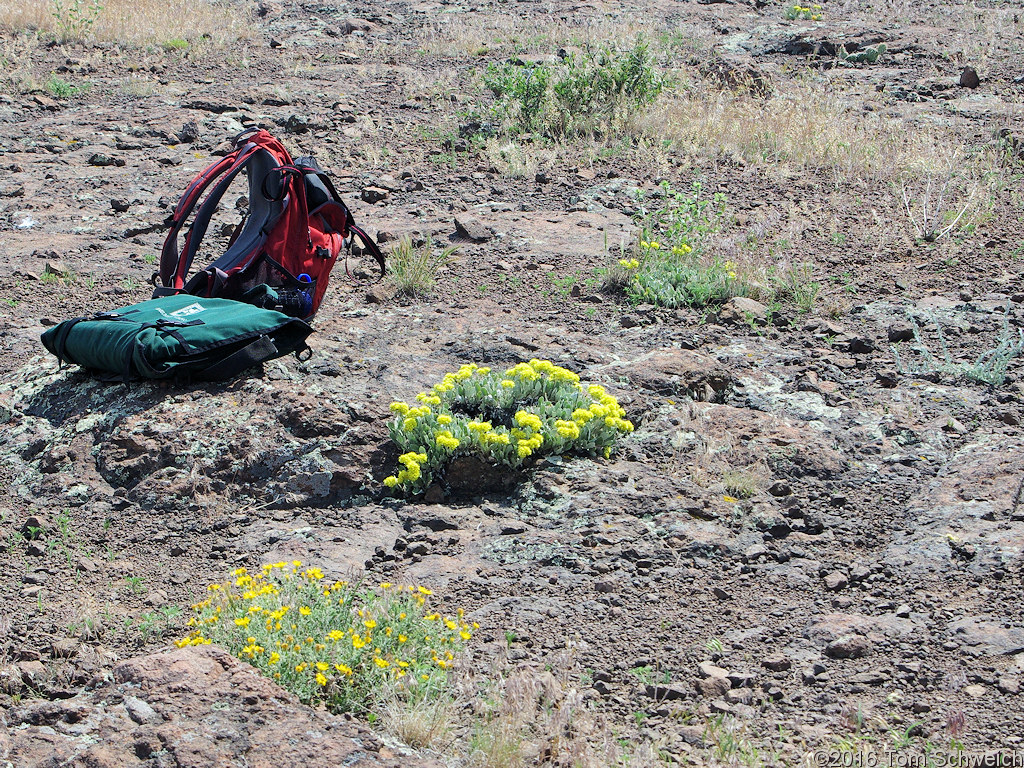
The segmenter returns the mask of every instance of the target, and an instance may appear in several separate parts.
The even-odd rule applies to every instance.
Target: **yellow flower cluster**
[[[536,431],[540,431],[543,426],[541,419],[534,414],[521,410],[515,414],[515,422],[521,426]]]
[[[269,564],[254,574],[240,568],[233,573],[234,580],[224,585],[210,585],[211,597],[193,606],[195,614],[188,623],[197,629],[175,643],[179,647],[217,642],[309,701],[323,701],[337,710],[366,709],[367,700],[387,698],[386,686],[414,672],[421,693],[433,690],[444,682],[444,671],[451,665],[461,643],[470,639],[477,624],[467,622],[461,609],[452,617],[434,612],[424,616],[426,599],[434,593],[426,587],[381,584],[377,590],[362,590],[341,580],[328,585],[320,568],[302,568],[296,560],[291,564]]]
[[[795,4],[787,9],[785,14],[786,18],[791,19],[803,18],[815,21],[821,20],[823,16],[821,12],[823,7],[817,4],[809,6],[803,6]]]
[[[528,362],[519,363],[506,371],[505,375],[515,386],[514,378],[529,382],[537,381],[544,378],[557,383],[565,382],[573,384],[579,384],[579,376],[571,371],[545,360],[532,359]],[[506,386],[503,381],[502,386]]]
[[[517,442],[517,456],[522,459],[530,456],[536,450],[540,448],[543,443],[543,435],[539,434],[535,434],[528,437],[518,437]],[[513,430],[512,435],[516,438],[518,430]]]
[[[538,381],[542,375],[527,363],[520,363],[507,371],[506,374],[509,378],[517,378],[526,381]]]
[[[591,385],[588,389],[588,394],[597,401],[587,409],[578,409],[573,412],[573,421],[581,426],[595,418],[603,419],[605,425],[626,433],[632,432],[634,428],[633,424],[625,418],[625,411],[614,396],[610,395],[600,385]]]
[[[640,243],[641,247],[645,249],[655,250],[659,250],[661,247],[661,242],[654,240],[650,241],[646,241],[642,240]]]
[[[460,366],[459,370],[453,373],[446,374],[441,383],[433,387],[434,394],[442,394],[452,390],[460,382],[467,380],[475,375],[484,376],[492,370],[488,367],[479,367],[475,364],[471,363]]]
[[[392,488],[404,482],[413,482],[419,479],[421,475],[421,467],[422,463],[427,461],[428,457],[425,453],[407,452],[398,457],[398,461],[405,467],[395,476],[390,476],[384,479],[384,483],[387,487]]]
[[[580,436],[580,425],[575,421],[555,420],[555,428],[559,435],[565,439],[574,440]]]
[[[453,453],[478,455],[497,466],[518,467],[543,449],[545,453],[573,450],[589,454],[610,454],[611,444],[618,435],[633,430],[618,402],[600,387],[584,389],[577,374],[546,360],[533,359],[515,365],[502,374],[470,363],[449,374],[434,388],[417,396],[420,406],[399,402],[390,404],[394,417],[389,428],[394,442],[403,450],[401,471],[384,479],[385,486],[415,492],[425,489],[453,458]]]
[[[626,270],[630,270],[638,268],[640,264],[638,260],[634,258],[629,259],[620,259],[618,263]]]
[[[436,445],[449,451],[454,450],[459,447],[460,441],[454,437],[450,431],[444,430],[436,434],[435,441]]]
[[[431,410],[428,405],[424,405],[416,407],[411,407],[407,404],[402,402],[396,402],[391,404],[390,409],[395,413],[403,417],[402,425],[404,430],[408,432],[415,430],[419,423],[420,419],[431,414]]]
[[[554,382],[562,382],[579,385],[580,380],[579,376],[566,368],[555,365],[549,361],[534,359],[529,360],[530,367],[550,380]]]
[[[673,247],[671,251],[673,255],[680,256],[685,256],[689,254],[693,251],[692,247],[685,243],[683,243]]]
[[[736,279],[737,275],[736,268],[737,270],[737,264],[732,261],[726,261],[723,266],[727,274],[730,279]]]

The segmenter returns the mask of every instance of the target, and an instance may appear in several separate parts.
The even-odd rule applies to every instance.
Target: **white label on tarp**
[[[168,317],[182,318],[198,314],[206,310],[200,303],[193,303],[167,314],[164,310],[158,308],[158,311]]]

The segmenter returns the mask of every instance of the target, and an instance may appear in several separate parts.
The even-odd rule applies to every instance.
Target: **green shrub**
[[[415,248],[410,237],[401,238],[391,252],[388,260],[391,279],[399,293],[411,296],[420,296],[429,294],[436,282],[436,276],[439,269],[446,264],[457,250],[456,246],[445,247],[440,253],[435,253],[432,238],[428,235],[423,246]]]
[[[56,98],[66,99],[78,95],[82,94],[88,91],[88,86],[76,86],[52,74],[45,84],[45,88],[50,94]]]
[[[699,307],[721,303],[735,296],[747,296],[750,292],[745,282],[737,277],[735,263],[716,259],[706,263],[684,256],[673,255],[656,261],[648,260],[646,268],[639,270],[631,278],[626,292],[634,303],[647,303],[674,308],[684,306]]]
[[[528,132],[542,129],[547,109],[548,87],[551,74],[550,68],[544,65],[531,65],[517,66],[510,63],[499,65],[491,63],[484,76],[484,85],[496,96],[495,112],[498,118],[511,124],[516,132]]]
[[[179,647],[215,643],[249,663],[309,704],[323,704],[334,712],[355,711],[374,713],[396,698],[412,703],[442,696],[447,680],[447,671],[464,641],[471,637],[473,627],[464,620],[461,609],[452,617],[429,611],[427,601],[432,592],[424,587],[403,587],[384,583],[375,589],[340,581],[328,583],[320,569],[295,562],[268,564],[252,575],[244,567],[234,571],[232,581],[208,586],[209,597],[193,606],[195,614],[187,623],[195,629],[175,644]]]
[[[428,391],[417,395],[418,407],[400,401],[390,405],[395,416],[390,425],[391,438],[403,452],[399,459],[401,470],[383,480],[387,487],[413,493],[426,489],[437,478],[442,478],[446,468],[456,457],[473,455],[494,468],[518,468],[544,455],[570,453],[609,456],[617,437],[634,429],[616,399],[598,385],[583,386],[577,375],[548,361],[535,360],[517,365],[501,374],[473,364],[465,365]]]
[[[604,126],[614,127],[623,118],[641,111],[655,101],[665,86],[664,80],[656,71],[646,43],[639,39],[632,49],[621,53],[609,48],[568,56],[564,62],[564,72],[554,81],[553,90],[557,106],[555,129],[558,134],[563,135],[590,133]]]
[[[189,48],[189,42],[185,39],[176,37],[168,40],[163,43],[164,50],[169,52],[174,51],[182,51]]]
[[[630,49],[622,51],[608,46],[570,54],[556,64],[490,64],[483,78],[484,86],[496,96],[494,110],[497,117],[506,123],[511,134],[545,130],[557,137],[591,134],[602,131],[615,132],[629,118],[637,114],[654,102],[665,87],[665,80],[657,71],[647,45],[641,37]]]

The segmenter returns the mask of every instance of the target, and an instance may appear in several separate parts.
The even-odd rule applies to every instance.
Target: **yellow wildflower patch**
[[[424,694],[439,695],[455,655],[451,652],[473,637],[460,609],[452,619],[425,608],[434,592],[425,586],[384,583],[372,588],[340,581],[328,583],[322,570],[296,562],[266,565],[254,573],[238,569],[222,590],[209,590],[210,598],[194,605],[188,635],[175,641],[178,648],[217,642],[310,703],[322,702],[335,711],[368,711],[394,693],[387,688],[412,672],[424,685]],[[408,451],[402,466],[420,463],[423,453]],[[287,614],[292,620],[284,629],[280,620]],[[251,621],[251,616],[265,616],[266,620]]]
[[[390,425],[391,437],[401,450],[398,469],[383,479],[385,488],[415,493],[425,491],[457,456],[476,455],[485,465],[517,469],[548,453],[562,454],[609,455],[615,440],[633,430],[617,400],[599,385],[581,385],[579,374],[546,360],[533,359],[517,364],[502,372],[470,363],[444,376],[441,382],[416,397],[420,405],[406,409],[396,403]],[[662,248],[656,240],[647,247]]]

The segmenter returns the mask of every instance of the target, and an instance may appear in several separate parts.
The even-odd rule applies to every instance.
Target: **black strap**
[[[278,349],[270,337],[262,335],[244,347],[238,350],[227,357],[198,372],[197,377],[209,380],[219,380],[231,378],[245,370],[267,359],[278,355]]]
[[[376,260],[379,265],[380,271],[380,275],[378,279],[382,279],[385,275],[385,258],[376,243],[360,228],[355,225],[351,218],[351,214],[349,214],[349,229],[359,236],[364,246]]]
[[[185,288],[179,289],[171,287],[157,285],[154,289],[152,298],[159,298],[169,296],[178,295],[186,292]]]
[[[355,224],[353,216],[347,205],[343,201],[329,176],[321,170],[312,158],[300,158],[304,161],[308,160],[313,165],[304,165],[297,160],[295,164],[318,178],[333,198],[334,202],[338,203],[344,209],[347,220],[347,227],[359,236],[365,248],[378,262],[380,270],[380,280],[385,276],[385,257],[375,242],[360,228]]]
[[[261,130],[257,125],[243,130],[234,137],[231,142],[236,148],[242,146],[242,140],[245,139]]]

